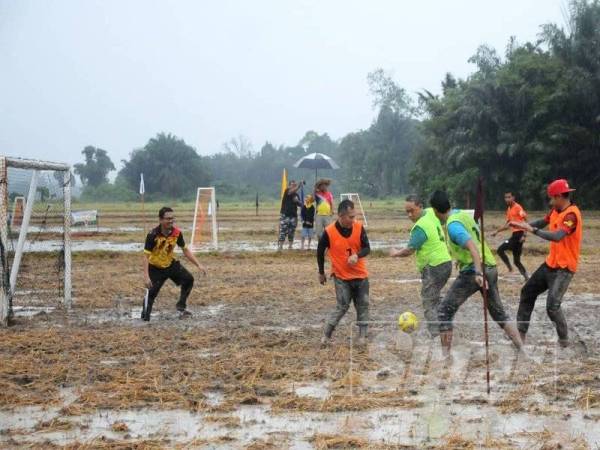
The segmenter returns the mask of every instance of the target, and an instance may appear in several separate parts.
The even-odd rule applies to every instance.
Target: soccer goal
[[[344,193],[339,196],[341,201],[347,199],[351,200],[355,204],[355,208],[358,208],[358,212],[360,213],[359,220],[361,220],[365,228],[368,226],[367,219],[358,193]]]
[[[197,189],[197,193],[190,246],[193,251],[206,246],[211,246],[216,250],[218,246],[217,209],[216,204],[215,187],[201,187]]]
[[[10,317],[18,311],[34,308],[53,308],[60,305],[69,308],[72,302],[71,289],[71,242],[70,238],[71,216],[71,174],[69,165],[51,162],[0,156],[0,263],[2,271],[0,278],[0,326],[6,326]],[[12,208],[10,220],[9,215],[12,199]]]

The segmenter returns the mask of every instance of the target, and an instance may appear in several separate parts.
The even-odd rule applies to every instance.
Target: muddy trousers
[[[522,334],[526,334],[528,330],[531,316],[533,310],[538,296],[547,290],[546,309],[549,318],[555,325],[558,337],[561,341],[566,341],[568,337],[567,323],[563,312],[561,308],[562,299],[567,289],[574,274],[566,269],[553,269],[544,263],[532,274],[530,279],[525,284],[521,290],[519,307],[517,315],[518,329]]]
[[[154,302],[160,290],[167,279],[171,279],[177,286],[181,286],[180,298],[176,305],[177,310],[182,311],[186,309],[186,303],[192,289],[194,283],[194,279],[187,269],[181,265],[179,261],[175,261],[168,267],[163,269],[150,265],[149,268],[149,275],[152,282],[152,287],[148,290],[144,300],[142,311],[142,319],[149,321]]]
[[[449,261],[436,266],[426,265],[421,273],[422,284],[421,291],[421,297],[423,308],[428,330],[431,336],[435,337],[439,336],[438,308],[441,300],[441,290],[446,284],[451,274],[453,264]]]
[[[461,272],[453,283],[440,304],[438,310],[438,316],[441,332],[449,331],[453,329],[453,319],[460,306],[471,296],[477,292],[483,292],[476,281],[474,272]],[[501,327],[503,328],[510,319],[503,306],[498,289],[498,273],[496,267],[488,266],[485,269],[488,286],[487,297],[488,303],[488,311],[493,320]]]
[[[336,295],[336,307],[330,314],[327,320],[326,334],[330,337],[332,332],[349,309],[351,303],[354,303],[357,315],[357,323],[360,328],[366,329],[369,318],[369,282],[368,278],[362,279],[344,280],[331,276],[334,282]]]

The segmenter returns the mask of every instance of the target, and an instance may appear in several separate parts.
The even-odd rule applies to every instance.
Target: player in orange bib
[[[560,345],[564,347],[568,346],[568,332],[567,323],[561,307],[562,299],[577,268],[580,252],[583,225],[581,213],[578,207],[571,202],[570,192],[574,191],[565,179],[558,179],[549,184],[547,190],[552,209],[544,219],[540,219],[531,223],[511,221],[510,225],[532,233],[550,242],[550,252],[544,263],[533,273],[522,289],[517,317],[519,331],[524,342],[528,330],[530,319],[537,297],[544,292],[548,291],[546,306],[547,314],[555,325]],[[541,230],[549,225],[549,231]]]
[[[514,270],[506,253],[507,250],[512,251],[514,264],[526,281],[529,277],[525,268],[521,262],[521,257],[523,245],[526,237],[525,232],[521,229],[510,225],[510,221],[522,222],[526,221],[527,215],[522,206],[516,202],[515,195],[511,190],[504,193],[504,200],[507,205],[506,218],[506,223],[491,235],[496,236],[497,234],[510,228],[512,232],[511,237],[503,242],[497,249],[497,253],[509,270],[510,273]]]
[[[354,203],[349,200],[343,200],[338,207],[338,216],[337,221],[327,226],[319,240],[317,251],[317,258],[319,274],[319,282],[324,285],[327,280],[324,268],[325,251],[327,250],[331,264],[331,277],[334,282],[337,302],[335,310],[329,314],[321,343],[325,345],[330,342],[334,329],[345,314],[353,301],[357,314],[357,323],[359,327],[359,339],[362,343],[366,341],[369,316],[369,285],[368,274],[365,257],[370,253],[370,246],[366,232],[361,223],[355,221]]]

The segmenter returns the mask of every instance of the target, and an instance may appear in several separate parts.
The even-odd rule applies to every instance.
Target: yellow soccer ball
[[[411,333],[417,329],[419,325],[419,321],[417,317],[414,313],[408,311],[399,315],[398,319],[398,323],[399,327],[403,332],[407,333]]]

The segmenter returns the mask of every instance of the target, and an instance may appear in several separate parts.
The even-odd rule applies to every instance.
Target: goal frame
[[[358,201],[358,207],[359,205],[361,215],[362,215],[364,227],[367,228],[368,226],[366,215],[363,208],[359,193],[344,193],[340,194],[340,201],[343,201],[344,199],[348,199],[352,200],[354,196]]]
[[[4,156],[0,156],[0,265],[2,273],[0,277],[0,326],[7,326],[12,306],[12,300],[15,292],[16,282],[32,211],[35,200],[37,182],[39,171],[49,170],[63,172],[63,201],[64,205],[63,232],[64,258],[63,306],[68,309],[72,307],[71,256],[71,165],[47,161]],[[12,268],[9,268],[8,259],[9,238],[7,221],[9,204],[8,191],[8,167],[30,170],[33,170],[28,196],[25,202],[25,207],[17,245],[15,252]]]
[[[198,187],[197,190],[192,229],[190,244],[191,249],[193,250],[197,249],[196,242],[195,244],[194,238],[196,234],[196,228],[198,225],[197,221],[198,213],[199,202],[202,190],[211,190],[210,205],[211,210],[212,230],[212,244],[215,249],[218,249],[218,240],[217,219],[216,196],[216,192],[215,187]]]

